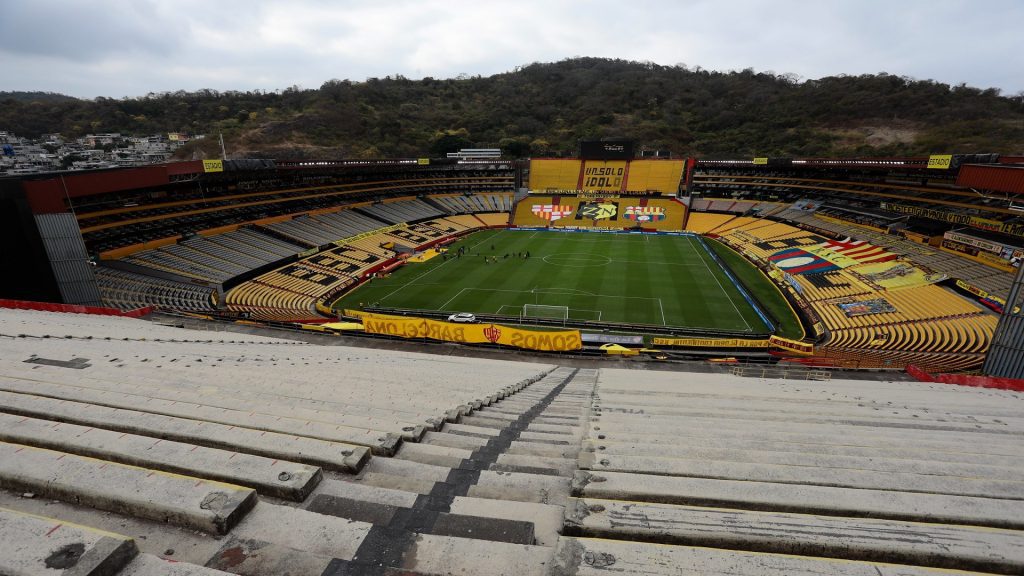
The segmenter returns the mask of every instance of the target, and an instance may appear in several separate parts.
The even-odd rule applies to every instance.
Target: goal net
[[[522,308],[522,319],[539,319],[558,320],[564,322],[569,318],[569,310],[568,306],[539,305],[540,304],[524,304]]]

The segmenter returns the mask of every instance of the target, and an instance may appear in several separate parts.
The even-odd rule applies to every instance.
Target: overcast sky
[[[356,80],[400,74],[413,79],[495,74],[534,62],[551,62],[574,56],[600,56],[719,70],[751,68],[812,78],[831,75],[885,72],[948,83],[1001,88],[1006,95],[1024,91],[1024,0],[953,1],[949,0],[755,0],[603,1],[519,0],[512,2],[445,0],[336,1],[294,0],[286,2],[218,0],[0,0],[0,90],[42,90],[84,97],[138,96],[153,92],[207,88],[222,90],[279,89],[294,85],[314,89],[331,78]]]

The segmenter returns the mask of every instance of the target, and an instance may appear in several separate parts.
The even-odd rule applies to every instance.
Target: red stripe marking
[[[204,480],[200,479],[195,483],[194,487],[197,487],[204,483]]]
[[[276,465],[277,462],[278,464],[278,460],[276,459],[274,460],[273,461],[270,466],[272,467],[272,466]]]
[[[44,536],[48,537],[54,532],[62,526],[64,524],[57,524],[57,525],[50,529]]]
[[[14,452],[17,453],[25,449],[25,447],[20,447],[22,448],[19,448]]]
[[[798,274],[813,270],[830,267],[836,267],[833,263],[826,261],[822,261],[803,266],[786,269],[783,271],[793,274]]]
[[[66,455],[67,454],[62,454],[55,460],[59,460],[65,457]]]
[[[24,418],[17,423],[22,423],[30,419],[27,417]]]
[[[152,472],[151,472],[146,476],[147,478],[153,476],[156,472],[154,471]]]
[[[197,445],[193,447],[190,451],[190,452],[194,451],[200,447]]]

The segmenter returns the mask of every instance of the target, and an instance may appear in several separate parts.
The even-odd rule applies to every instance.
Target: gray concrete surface
[[[255,488],[259,493],[299,501],[303,500],[322,478],[319,468],[291,462],[177,442],[89,427],[0,413],[0,441],[33,446],[157,470],[177,473]]]
[[[756,512],[739,510],[584,498],[570,500],[566,508],[566,530],[574,534],[600,538],[625,539],[716,548],[748,550],[786,554],[896,563],[943,568],[967,569],[1004,574],[1024,574],[1024,532],[977,527],[772,512]]]
[[[100,509],[167,522],[213,533],[227,533],[256,502],[256,492],[251,489],[224,483],[109,462],[55,451],[8,443],[0,443],[0,488],[33,493],[49,498],[68,501]]]
[[[117,573],[136,557],[138,550],[132,538],[69,523],[58,519],[31,515],[0,508],[0,574],[23,576],[49,576],[55,574],[90,576],[104,576]]]
[[[0,391],[0,411],[7,413],[172,440],[305,463],[345,472],[357,472],[369,457],[369,449],[365,447],[327,441],[308,437],[282,434],[182,417],[172,416],[59,399]]]

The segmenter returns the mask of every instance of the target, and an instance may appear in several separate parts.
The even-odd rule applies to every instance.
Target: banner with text
[[[999,232],[1024,238],[1024,224],[1005,222],[946,211],[886,202],[881,202],[881,208],[889,211],[918,216],[951,223],[969,226],[983,230]]]
[[[716,338],[653,338],[653,346],[668,346],[702,348],[734,348],[757,349],[765,349],[769,346],[769,341],[765,339],[744,339],[734,338],[730,339]]]
[[[421,318],[365,313],[353,310],[345,310],[345,316],[361,317],[365,333],[389,335],[405,338],[423,338],[457,343],[478,344],[491,343],[526,349],[545,351],[564,351],[577,350],[583,348],[579,330],[542,331],[538,330],[525,330],[502,325],[490,324],[468,324],[445,322]]]
[[[812,344],[773,335],[769,337],[770,347],[782,350],[787,352],[802,355],[813,355],[814,349]]]

